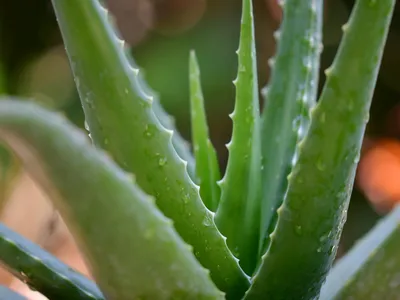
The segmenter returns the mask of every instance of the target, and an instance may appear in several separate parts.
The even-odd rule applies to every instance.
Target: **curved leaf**
[[[250,283],[227,247],[224,238],[217,229],[213,220],[213,213],[208,210],[201,201],[198,188],[189,177],[186,170],[186,164],[177,154],[171,142],[172,132],[165,129],[160,123],[152,108],[152,98],[145,94],[139,84],[141,79],[137,77],[138,70],[131,67],[123,47],[123,42],[117,38],[107,19],[107,10],[101,6],[97,0],[52,0],[66,47],[93,141],[96,146],[106,149],[121,167],[135,174],[139,186],[146,192],[156,198],[156,204],[165,215],[174,221],[175,228],[185,241],[194,247],[194,252],[201,264],[210,270],[212,279],[220,289],[234,297],[241,297]]]
[[[113,162],[104,155],[90,146],[85,136],[62,118],[32,104],[5,100],[0,102],[0,137],[7,142],[23,161],[25,167],[49,194],[55,205],[73,234],[88,263],[90,270],[107,299],[129,299],[142,297],[152,299],[190,298],[199,299],[208,299],[223,298],[210,279],[209,274],[197,261],[191,251],[191,247],[185,244],[174,230],[171,222],[161,214],[149,197],[143,193],[132,182],[132,178],[115,166]]]
[[[307,135],[299,146],[299,158],[289,178],[289,187],[285,201],[278,211],[278,221],[276,229],[271,235],[271,243],[246,298],[251,299],[267,298],[276,299],[312,299],[317,296],[335,257],[337,246],[346,217],[349,199],[353,185],[355,173],[372,97],[394,7],[395,0],[368,1],[358,0],[348,24],[339,50],[331,69],[327,71],[327,80],[319,102],[313,111],[311,125]]]
[[[14,232],[2,224],[0,224],[0,260],[6,268],[22,281],[50,299],[83,299],[94,299],[99,300],[105,299],[95,283],[79,273],[74,271],[66,265],[47,252],[42,249],[37,245]]]

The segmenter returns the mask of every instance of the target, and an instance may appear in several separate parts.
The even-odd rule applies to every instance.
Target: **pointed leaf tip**
[[[204,203],[210,210],[214,211],[217,209],[220,198],[220,188],[217,183],[220,179],[220,172],[216,152],[210,140],[209,135],[204,105],[204,100],[201,87],[200,72],[195,52],[192,50],[190,53],[190,88],[191,110],[192,137],[193,141],[193,145],[196,161],[196,174],[200,184],[200,194]]]
[[[236,93],[235,108],[232,114],[233,128],[232,140],[227,147],[229,151],[228,163],[222,186],[221,202],[216,214],[216,222],[221,231],[227,238],[228,245],[239,259],[242,267],[248,274],[252,273],[258,260],[259,218],[260,190],[260,166],[261,162],[260,143],[260,120],[255,43],[252,1],[243,0],[241,30],[238,54],[238,73],[236,83]]]

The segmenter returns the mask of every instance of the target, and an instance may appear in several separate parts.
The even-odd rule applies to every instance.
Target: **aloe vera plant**
[[[51,299],[196,299],[317,299],[335,257],[348,206],[369,110],[394,7],[396,0],[358,0],[348,23],[343,26],[343,39],[333,64],[326,72],[326,83],[317,102],[318,73],[321,50],[323,0],[287,0],[281,3],[285,17],[276,37],[278,45],[277,53],[270,61],[272,76],[263,94],[265,109],[260,113],[252,0],[243,0],[241,31],[238,53],[238,74],[234,82],[236,90],[232,140],[228,145],[229,159],[225,174],[221,175],[215,151],[210,140],[201,88],[200,71],[194,52],[190,53],[189,71],[194,157],[159,102],[158,97],[147,85],[129,51],[112,26],[105,6],[97,0],[52,0],[85,115],[91,141],[67,120],[53,112],[31,103],[8,97],[0,100],[0,137],[20,159],[25,167],[48,193],[77,241],[96,284],[73,272],[46,253],[5,228],[0,231],[0,259],[16,276]],[[344,299],[362,295],[354,283],[371,280],[376,263],[371,259],[362,261],[367,265],[349,285],[337,283],[335,297]],[[390,260],[399,235],[395,233],[384,237],[382,252]],[[382,281],[392,281],[396,274],[391,268]],[[377,289],[374,295],[388,295]]]

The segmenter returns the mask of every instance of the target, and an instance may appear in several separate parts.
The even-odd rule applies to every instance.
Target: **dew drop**
[[[208,217],[210,216],[206,216],[203,220],[203,225],[207,227],[213,226],[212,225],[212,220]]]
[[[154,235],[154,231],[151,229],[146,229],[144,233],[144,237],[147,239],[151,239]]]
[[[321,241],[319,242],[323,242],[322,243],[326,241],[331,235],[331,230],[330,232],[321,236],[319,240]]]
[[[167,163],[167,159],[163,157],[161,157],[160,159],[159,157],[158,164],[160,167],[166,166],[164,165]]]
[[[152,138],[154,135],[156,131],[156,127],[155,126],[151,124],[147,124],[144,132],[144,136],[148,138]]]
[[[296,225],[295,228],[295,233],[298,235],[302,235],[302,227],[300,225]]]
[[[320,246],[318,249],[317,247],[317,252],[320,253],[322,252],[322,248]]]
[[[370,116],[369,112],[367,112],[364,116],[364,118],[363,119],[365,123],[369,122]]]
[[[298,130],[301,124],[301,116],[297,116],[292,122],[292,129],[296,131]]]
[[[182,199],[185,204],[189,203],[189,194],[184,193],[182,197]]]
[[[239,249],[237,245],[233,250],[232,253],[235,257],[239,257]]]
[[[360,155],[361,154],[357,153],[353,161],[355,164],[359,163],[360,159]]]
[[[325,164],[322,159],[318,159],[317,163],[316,165],[318,170],[323,171],[324,171],[326,167]]]

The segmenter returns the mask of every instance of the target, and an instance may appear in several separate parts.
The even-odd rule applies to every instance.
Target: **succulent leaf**
[[[0,136],[21,159],[27,169],[50,196],[75,238],[98,285],[107,299],[130,299],[135,298],[162,299],[183,298],[206,299],[222,299],[223,295],[215,286],[209,277],[209,272],[200,265],[191,251],[191,247],[184,243],[172,226],[172,222],[159,211],[150,197],[145,194],[132,182],[132,178],[115,165],[112,160],[89,144],[86,136],[66,121],[58,116],[30,103],[2,100],[0,104]]]
[[[285,0],[283,6],[283,21],[280,29],[275,35],[278,45],[276,57],[270,59],[272,72],[269,84],[263,91],[265,105],[262,116],[262,182],[261,226],[260,239],[260,255],[264,253],[269,241],[269,235],[274,229],[276,225],[276,210],[283,202],[288,183],[287,178],[297,158],[296,148],[298,144],[304,137],[308,130],[310,117],[310,109],[315,105],[319,73],[319,63],[321,48],[322,14],[323,0]]]
[[[0,226],[0,262],[18,278],[45,296],[50,299],[66,299],[99,300],[105,299],[95,283],[79,273],[74,271],[66,265],[47,252],[43,250],[37,245],[14,232],[1,223]]]
[[[96,0],[52,0],[70,61],[92,139],[97,146],[107,150],[122,168],[135,174],[139,186],[146,192],[155,197],[157,206],[166,216],[174,221],[174,226],[183,239],[194,248],[194,253],[202,265],[210,270],[212,279],[220,289],[235,298],[242,297],[249,284],[249,280],[229,250],[223,237],[214,224],[213,213],[206,208],[201,200],[198,187],[192,181],[186,172],[186,164],[177,154],[171,142],[172,132],[164,128],[160,123],[152,108],[152,98],[147,95],[139,85],[140,81],[137,75],[139,70],[131,67],[123,47],[123,42],[117,38],[107,19],[107,10]]]
[[[209,135],[206,116],[205,112],[203,95],[201,87],[200,72],[197,60],[194,52],[191,52],[189,65],[190,69],[191,118],[193,147],[196,160],[196,174],[200,184],[200,195],[205,205],[212,211],[216,211],[220,198],[220,188],[217,183],[221,178],[216,152],[209,138]]]
[[[177,153],[183,160],[187,162],[187,171],[192,180],[195,182],[197,181],[195,173],[195,161],[190,151],[189,143],[182,137],[176,128],[175,123],[175,119],[166,112],[163,107],[159,98],[159,95],[153,90],[150,87],[144,79],[141,71],[137,75],[138,84],[144,92],[152,98],[152,108],[155,114],[160,122],[162,126],[169,130],[173,131],[172,139],[172,143]],[[128,58],[131,66],[136,69],[140,68],[136,64],[134,60]]]
[[[312,114],[310,129],[305,138],[299,145],[299,158],[289,178],[289,185],[286,199],[278,211],[278,222],[275,230],[271,235],[271,243],[259,269],[247,294],[246,299],[270,298],[275,299],[311,299],[317,296],[335,257],[337,246],[347,214],[348,203],[354,180],[355,173],[372,97],[394,7],[396,0],[372,1],[358,0],[348,24],[344,28],[344,36],[337,55],[332,66],[327,72],[327,80],[320,99]]]
[[[336,263],[327,277],[327,279],[321,290],[320,300],[343,299],[396,299],[400,292],[400,279],[399,275],[400,265],[400,258],[399,254],[400,242],[400,205],[385,217],[343,257]]]
[[[258,255],[260,200],[261,150],[260,119],[256,57],[252,0],[244,0],[239,50],[237,51],[239,60],[237,78],[234,82],[236,89],[235,109],[231,116],[233,123],[233,130],[232,139],[228,147],[229,157],[225,176],[220,183],[221,189],[221,201],[216,214],[216,224],[227,238],[228,245],[239,259],[242,267],[248,274],[252,274],[258,259]]]

